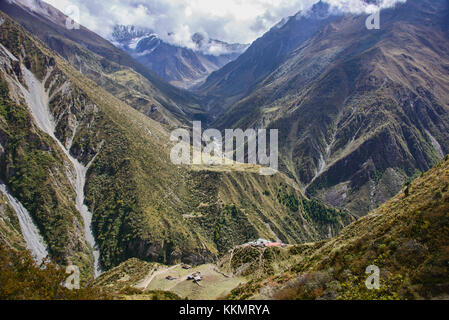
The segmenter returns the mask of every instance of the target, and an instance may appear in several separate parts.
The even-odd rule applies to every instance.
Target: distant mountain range
[[[248,45],[236,44],[229,44],[218,40],[208,39],[198,33],[192,37],[192,42],[196,46],[193,48],[188,48],[174,45],[163,41],[159,36],[149,29],[139,28],[132,26],[119,25],[115,27],[111,37],[111,42],[128,53],[138,61],[148,67],[173,85],[184,88],[192,88],[202,83],[210,73],[219,69],[228,63],[234,60],[245,51]]]
[[[54,8],[36,0],[34,8],[21,3],[0,3],[1,16],[4,22],[0,27],[0,177],[6,193],[0,195],[0,215],[15,217],[14,210],[5,202],[11,199],[30,214],[29,222],[35,222],[53,260],[62,265],[74,263],[80,267],[84,280],[93,277],[93,266],[100,262],[104,272],[133,257],[170,264],[180,263],[199,264],[212,261],[238,243],[243,243],[260,237],[292,243],[320,240],[337,234],[354,219],[349,213],[339,211],[307,198],[297,185],[281,173],[271,176],[260,176],[258,167],[242,164],[230,167],[201,167],[177,166],[170,161],[170,133],[175,128],[188,126],[193,119],[207,118],[198,98],[189,92],[173,87],[121,50],[87,29],[69,30],[59,23],[65,21],[62,14]],[[27,244],[17,223],[4,226],[0,222],[0,244],[5,238],[7,246],[24,249]]]

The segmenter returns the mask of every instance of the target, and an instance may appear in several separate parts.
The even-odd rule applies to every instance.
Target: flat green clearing
[[[152,291],[159,290],[172,292],[184,298],[195,300],[213,300],[227,295],[232,289],[236,288],[239,284],[245,284],[248,280],[242,277],[227,276],[219,272],[216,265],[212,264],[205,264],[185,271],[180,265],[169,268],[163,270],[157,271],[155,275],[149,275],[150,280],[144,291]],[[187,280],[187,276],[200,271],[203,280],[197,284],[191,280]],[[176,278],[175,280],[166,280],[167,275]]]

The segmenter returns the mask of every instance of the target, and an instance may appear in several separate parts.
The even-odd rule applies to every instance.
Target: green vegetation
[[[118,298],[126,300],[150,300],[157,301],[184,300],[176,294],[172,292],[156,290],[157,291],[149,291],[143,292],[138,289],[131,287],[129,287],[122,290]]]
[[[101,58],[70,40],[58,37],[55,41],[65,48],[70,48],[84,62],[80,64],[66,51],[62,52],[72,66],[6,17],[0,35],[3,44],[41,79],[47,76],[45,87],[52,95],[49,106],[57,122],[55,135],[64,145],[69,145],[71,154],[85,165],[91,162],[85,187],[86,203],[93,214],[93,228],[100,251],[103,270],[108,270],[131,258],[136,257],[146,261],[174,264],[181,262],[198,264],[210,262],[235,246],[260,237],[276,239],[291,243],[324,239],[328,234],[327,228],[303,225],[307,215],[300,206],[304,197],[293,182],[283,187],[287,197],[281,203],[273,196],[277,194],[276,186],[287,179],[280,174],[270,177],[262,177],[257,174],[257,168],[238,166],[231,168],[191,168],[173,166],[170,161],[169,129],[159,122],[154,121],[126,104],[134,101],[133,96],[145,95],[169,108],[169,103],[160,99],[158,90],[151,89],[151,84],[133,71]],[[30,211],[49,245],[52,257],[62,264],[71,262],[80,266],[86,279],[91,270],[92,257],[84,239],[81,219],[74,205],[75,196],[68,177],[65,157],[52,140],[35,128],[25,105],[14,107],[9,103],[3,103],[0,113],[8,124],[8,135],[12,142],[8,144],[4,164],[7,180],[14,194]],[[3,72],[21,79],[20,64],[12,62],[12,69]],[[72,65],[79,69],[89,65],[83,73],[95,80],[101,79],[101,87],[75,70]],[[183,120],[166,113],[164,118],[177,125]],[[333,229],[343,228],[345,222],[340,218]],[[1,85],[2,96],[8,96],[7,86]],[[145,105],[135,105],[139,111],[144,111]]]
[[[226,206],[220,216],[217,220],[215,226],[214,241],[217,245],[217,247],[220,252],[224,252],[229,249],[235,246],[249,241],[256,238],[258,236],[257,232],[242,212],[234,205],[230,206]]]
[[[267,298],[282,299],[353,299],[357,300],[372,299],[376,300],[407,299],[426,299],[444,297],[449,287],[447,276],[449,272],[449,192],[449,159],[440,163],[433,169],[410,183],[408,197],[402,192],[393,199],[363,218],[347,227],[340,235],[331,240],[308,245],[295,246],[289,249],[289,257],[284,260],[290,265],[289,271],[279,272],[271,277],[264,275],[251,283],[237,288],[230,297],[234,299],[256,297],[261,293],[253,288],[270,287],[275,293]],[[368,290],[364,284],[368,276],[365,271],[370,264],[380,267],[380,290]]]
[[[410,47],[422,48],[422,36],[414,33],[417,28],[395,28],[395,34],[384,34],[390,50],[378,50],[379,39],[366,33],[355,36],[352,21],[339,25],[339,35],[329,34],[326,51],[322,47],[322,38],[311,37],[298,55],[291,55],[283,61],[283,70],[261,70],[271,75],[242,98],[226,96],[235,104],[216,122],[219,126],[247,128],[256,124],[281,129],[281,167],[284,172],[270,177],[260,177],[255,166],[236,165],[232,167],[179,167],[171,164],[169,137],[171,126],[179,126],[196,117],[207,118],[193,97],[164,84],[109,44],[85,30],[67,35],[29,16],[20,20],[44,42],[38,41],[6,16],[0,32],[0,41],[19,61],[0,55],[0,137],[3,151],[0,160],[1,178],[30,212],[49,246],[52,259],[61,266],[72,263],[81,267],[84,284],[91,278],[92,254],[84,240],[82,220],[75,208],[75,195],[70,182],[73,172],[59,146],[35,126],[18,86],[26,86],[22,76],[21,63],[41,80],[49,76],[44,86],[51,94],[50,109],[57,123],[55,134],[80,162],[91,165],[87,176],[86,203],[93,214],[94,231],[101,253],[102,267],[108,272],[94,282],[118,298],[143,299],[179,299],[178,295],[158,290],[143,292],[133,286],[161,264],[185,262],[195,265],[207,263],[219,257],[231,272],[251,278],[250,282],[232,291],[230,298],[255,298],[272,290],[271,298],[294,299],[392,299],[437,298],[449,291],[448,162],[439,164],[430,172],[407,184],[397,197],[348,227],[337,237],[328,241],[319,241],[336,235],[353,220],[350,214],[323,205],[320,201],[362,215],[385,201],[402,188],[403,182],[436,164],[439,155],[433,141],[437,139],[443,150],[448,150],[447,90],[443,87],[424,89],[420,83],[430,83],[425,72],[418,73],[413,83],[403,77],[405,69],[428,69],[443,83],[448,83],[447,70],[427,63],[428,59],[417,51],[414,59],[404,59],[401,29],[410,29],[407,40]],[[4,298],[61,299],[100,297],[93,291],[69,293],[56,284],[63,277],[53,263],[38,269],[25,253],[13,251],[25,249],[17,219],[5,200],[0,198],[0,239],[10,251],[1,251],[0,287]],[[232,248],[259,237],[299,244],[284,248]],[[364,285],[365,267],[372,264],[381,267],[381,291],[368,291]],[[436,40],[428,49],[447,51],[440,45],[448,42]],[[316,198],[307,200],[300,187]],[[382,68],[375,64],[368,61],[383,61]],[[349,52],[340,51],[344,48],[359,48]],[[239,78],[247,84],[255,79]],[[45,42],[58,53],[44,46]]]
[[[289,194],[285,192],[286,185],[282,184],[281,183],[281,187],[279,188],[277,196],[279,203],[283,204],[293,212],[297,212],[299,209],[299,201],[295,194]]]
[[[116,267],[101,275],[93,284],[97,287],[101,287],[106,292],[112,295],[126,294],[131,293],[130,290],[134,290],[133,294],[141,294],[140,290],[134,288],[134,285],[140,280],[144,278],[153,270],[159,266],[153,263],[149,263],[136,259],[130,259]]]
[[[10,206],[8,199],[4,194],[0,194],[0,243],[3,243],[5,247],[14,250],[26,250],[26,244],[23,238],[18,218],[14,208]]]
[[[81,220],[73,202],[75,196],[69,180],[65,175],[64,159],[51,139],[34,127],[31,117],[26,107],[16,103],[9,98],[9,90],[5,77],[0,73],[0,133],[5,139],[3,156],[0,160],[0,165],[2,169],[2,180],[7,182],[13,193],[29,211],[35,220],[46,241],[52,256],[58,263],[65,264],[72,261],[77,263],[86,277],[90,272],[88,268],[90,259],[83,239],[76,236],[79,231],[74,223],[75,220]],[[67,243],[71,243],[73,247],[69,248]],[[70,256],[67,251],[74,251]],[[59,183],[55,182],[54,178],[58,179]]]
[[[221,129],[238,127],[245,129],[261,126],[279,130],[280,169],[306,190],[306,194],[333,207],[344,209],[357,216],[363,216],[395,195],[402,189],[403,183],[420,171],[427,171],[436,164],[443,153],[449,152],[449,132],[448,91],[449,75],[447,71],[449,46],[440,47],[441,42],[447,44],[447,34],[439,32],[445,28],[446,14],[443,10],[435,10],[433,19],[440,22],[428,27],[426,5],[436,5],[435,1],[423,0],[424,6],[413,0],[387,13],[389,17],[382,35],[356,30],[361,21],[350,16],[335,22],[337,32],[313,32],[326,29],[324,25],[305,19],[292,21],[281,30],[271,30],[233,63],[214,73],[198,90],[205,96],[208,107],[219,113],[213,125]],[[286,194],[282,199],[292,210],[296,210],[295,200]],[[410,20],[401,12],[412,12],[415,19],[412,26]],[[430,85],[434,79],[445,79],[439,85]],[[297,30],[306,31],[299,37]],[[438,5],[445,6],[444,1],[440,0]],[[330,21],[321,21],[328,27]],[[279,45],[286,42],[292,46]]]
[[[66,281],[67,276],[64,269],[60,268],[54,263],[45,262],[40,266],[36,265],[31,257],[26,251],[18,252],[6,249],[4,245],[0,243],[0,300],[93,300],[108,299],[108,296],[102,293],[98,288],[88,287],[72,291],[60,285]]]
[[[329,207],[314,199],[310,200],[304,199],[302,202],[305,212],[307,212],[308,216],[313,222],[318,223],[322,225],[332,225],[337,224],[340,218],[344,218],[347,216],[343,212]]]

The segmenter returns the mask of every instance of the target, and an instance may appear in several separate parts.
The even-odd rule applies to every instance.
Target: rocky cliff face
[[[273,72],[285,61],[290,58],[293,52],[317,32],[338,17],[329,14],[329,5],[320,1],[306,13],[301,12],[293,17],[287,18],[282,22],[275,26],[268,32],[256,41],[237,59],[211,75],[204,84],[198,88],[198,92],[206,96],[208,111],[215,115],[220,115],[226,110],[231,107],[240,100],[250,95],[257,86],[261,82]]]

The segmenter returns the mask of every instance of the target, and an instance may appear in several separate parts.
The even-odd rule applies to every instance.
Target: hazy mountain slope
[[[282,255],[271,254],[278,259],[270,260],[275,264],[282,260],[291,262],[289,270],[271,277],[266,276],[234,291],[232,297],[237,298],[306,299],[328,298],[359,299],[416,299],[447,298],[449,294],[448,270],[449,266],[449,232],[448,226],[449,192],[449,160],[446,156],[446,161],[440,163],[434,168],[417,179],[394,198],[373,212],[344,229],[340,235],[330,241],[293,247]],[[375,265],[380,268],[380,290],[368,290],[365,285],[365,281],[369,275],[364,272],[369,265]]]
[[[247,47],[246,45],[236,44],[229,44],[219,41],[210,39],[207,41],[199,33],[192,36],[197,48],[192,49],[173,45],[165,42],[155,34],[149,30],[140,29],[133,26],[116,26],[111,37],[113,44],[127,52],[139,62],[155,72],[161,77],[169,82],[173,85],[183,88],[191,88],[198,85],[205,80],[210,73],[219,69],[228,63],[236,59]]]
[[[449,80],[448,29],[449,5],[447,1],[410,0],[394,9],[382,10],[382,30],[366,30],[365,25],[366,16],[339,15],[309,35],[308,39],[291,50],[269,75],[260,80],[240,99],[238,90],[234,92],[238,100],[231,103],[226,112],[217,119],[214,125],[220,128],[239,127],[262,127],[279,128],[283,170],[306,188],[308,193],[334,206],[347,208],[358,214],[366,213],[394,195],[408,178],[420,171],[428,170],[436,161],[449,152]],[[212,81],[221,74],[217,73],[210,77],[203,88],[209,95],[233,94],[234,86],[223,76]],[[258,61],[258,56],[250,49],[232,64],[239,67],[230,74],[247,74],[246,68],[255,64],[245,63],[243,59]],[[260,41],[276,36],[290,40],[288,22],[282,29],[268,32]],[[291,25],[297,18],[291,18]]]
[[[103,87],[140,111],[159,121],[171,123],[187,122],[190,118],[205,118],[196,98],[187,92],[172,86],[160,78],[146,67],[140,64],[126,53],[99,36],[82,26],[77,30],[70,30],[65,27],[67,17],[53,7],[39,0],[34,0],[34,5],[39,11],[29,7],[19,0],[12,3],[3,0],[0,4],[0,9],[17,21],[46,44],[66,59],[77,69]]]
[[[2,172],[13,193],[31,213],[54,253],[61,249],[64,258],[91,253],[85,242],[87,231],[75,205],[75,194],[73,165],[76,160],[88,168],[84,190],[89,211],[93,214],[93,232],[99,249],[102,266],[106,270],[130,258],[137,257],[145,260],[172,263],[183,261],[189,263],[201,263],[213,260],[215,256],[240,243],[262,236],[274,239],[278,236],[287,242],[300,242],[328,238],[353,219],[345,213],[336,211],[306,198],[296,185],[280,174],[270,177],[260,176],[256,166],[238,165],[231,167],[179,167],[172,164],[169,156],[171,145],[168,132],[164,126],[130,107],[78,72],[63,59],[34,38],[6,16],[5,21],[0,27],[0,42],[4,46],[2,58],[5,62],[1,73],[8,80],[9,98],[21,106],[22,116],[28,121],[23,125],[28,130],[36,130],[36,135],[30,135],[26,151],[38,159],[23,163],[24,169],[17,171],[11,169],[11,161],[6,157]],[[34,126],[46,113],[50,119],[52,128],[42,127],[47,135]],[[6,116],[12,127],[10,136],[23,137],[15,127],[19,122]],[[40,113],[30,112],[35,102],[43,107]],[[35,88],[41,88],[38,94],[22,96]],[[73,243],[75,248],[67,247]]]
[[[24,239],[22,233],[18,217],[14,209],[10,204],[7,198],[4,194],[0,194],[0,243],[6,247],[10,249],[21,250],[21,251],[26,249],[26,244]]]

